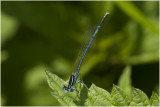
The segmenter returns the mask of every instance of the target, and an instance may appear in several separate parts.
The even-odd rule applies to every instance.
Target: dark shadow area
[[[146,93],[149,98],[150,98],[151,95],[156,85],[159,85],[159,64],[158,62],[156,63],[147,64],[134,66],[132,68],[132,83],[135,88],[138,88]]]
[[[85,101],[88,97],[88,89],[86,89],[83,85],[83,87],[80,92],[80,98],[79,96],[80,102],[75,101],[75,104],[79,106],[84,106]]]

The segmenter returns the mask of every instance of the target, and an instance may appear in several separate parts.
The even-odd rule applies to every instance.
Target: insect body
[[[90,34],[93,36],[88,35],[92,38],[90,38],[88,37],[89,40],[86,41],[86,39],[84,43],[83,41],[84,45],[83,43],[78,57],[76,63],[74,70],[70,76],[68,84],[68,86],[63,85],[62,88],[62,89],[66,91],[65,92],[69,93],[67,92],[73,92],[75,90],[78,94],[78,90],[76,89],[76,85],[80,83],[81,83],[88,89],[86,85],[84,84],[82,80],[79,79],[80,74],[79,71],[84,58],[93,40],[97,34],[103,23],[109,14],[110,13],[106,13],[101,22],[97,27],[93,34],[94,35]]]

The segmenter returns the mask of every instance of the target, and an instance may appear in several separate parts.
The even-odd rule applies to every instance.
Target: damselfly
[[[80,80],[79,75],[80,77],[80,73],[79,73],[81,65],[88,50],[93,40],[97,34],[102,25],[109,14],[110,13],[106,13],[105,15],[98,26],[97,27],[94,32],[92,36],[92,32],[90,35],[87,36],[91,36],[90,40],[83,40],[86,41],[82,43],[84,44],[82,44],[80,52],[76,62],[74,70],[70,76],[69,80],[67,81],[69,81],[68,86],[63,85],[62,88],[64,90],[66,91],[64,92],[73,92],[74,90],[78,93],[79,92],[76,88],[76,84],[77,86],[80,82],[81,83],[88,89],[86,85],[84,84],[82,80]]]

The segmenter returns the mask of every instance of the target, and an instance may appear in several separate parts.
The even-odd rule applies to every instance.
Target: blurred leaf
[[[157,93],[158,93],[159,96],[159,83],[154,86],[154,90],[153,91]]]
[[[158,34],[159,34],[157,23],[155,26],[148,18],[152,18],[153,21],[152,22],[156,22],[159,20],[156,20],[156,16],[153,15],[147,18],[147,14],[146,16],[134,5],[136,2],[125,1],[121,2],[119,1],[115,1],[115,2],[120,9],[125,13],[136,21],[131,23],[129,22],[127,26],[126,25],[126,30],[129,31],[128,37],[128,43],[127,40],[123,47],[124,48],[122,51],[123,53],[124,49],[126,50],[126,55],[125,53],[123,61],[126,63],[124,64],[143,64],[151,62],[157,62],[159,59],[159,38]],[[136,22],[139,23],[144,26],[140,29],[137,28],[139,27],[136,23]],[[145,27],[150,29],[150,30],[143,28]],[[119,44],[123,44],[123,42]],[[123,58],[122,56],[123,54],[120,56]],[[151,5],[154,6],[156,5]],[[126,49],[125,48],[126,47]]]
[[[13,17],[17,18],[19,22],[30,29],[35,32],[44,40],[48,41],[48,43],[52,43],[53,47],[52,48],[59,55],[63,54],[65,56],[69,57],[73,57],[73,55],[72,51],[68,51],[72,46],[76,46],[77,45],[69,35],[70,35],[72,31],[76,31],[74,32],[79,33],[83,34],[81,33],[83,32],[79,32],[81,28],[80,25],[75,26],[76,23],[79,22],[79,18],[83,17],[83,14],[79,14],[79,11],[75,9],[73,10],[70,6],[69,4],[63,4],[63,2],[34,2],[26,1],[20,2],[14,1],[16,2],[2,2],[2,11],[12,16]],[[75,15],[78,14],[80,15]],[[76,36],[78,35],[73,35]],[[78,28],[78,32],[77,30]]]
[[[87,56],[82,65],[81,70],[82,71],[81,74],[83,76],[88,74],[86,73],[90,73],[89,72],[94,66],[103,61],[104,61],[104,60],[106,56],[105,54],[101,53],[97,54],[90,55],[92,54],[88,55]]]
[[[91,84],[92,79],[98,86],[108,89],[111,89],[111,85],[117,78],[118,71],[120,71],[124,64],[136,64],[135,68],[141,64],[148,64],[142,69],[143,71],[153,64],[156,66],[156,73],[159,59],[159,37],[157,31],[159,24],[159,5],[157,0],[152,2],[148,1],[138,2],[139,1],[130,2],[105,1],[81,2],[82,1],[74,2],[58,2],[54,1],[48,2],[34,2],[26,1],[20,2],[16,1],[12,2],[8,1],[2,1],[2,38],[2,53],[1,57],[2,67],[2,92],[6,97],[6,105],[47,105],[58,105],[58,101],[63,105],[88,105],[86,104],[94,105],[91,98],[89,101],[88,95],[91,91],[87,91],[82,87],[79,98],[77,98],[77,102],[73,102],[77,92],[69,93],[61,92],[62,88],[61,87],[64,81],[56,80],[52,83],[57,85],[53,85],[54,91],[51,96],[49,90],[42,77],[43,72],[41,67],[30,70],[36,62],[42,62],[51,68],[53,72],[63,78],[67,78],[72,71],[79,48],[86,28],[90,24],[94,24],[99,22],[103,16],[105,12],[111,12],[110,16],[98,34],[96,41],[100,44],[93,52],[88,54],[81,68],[81,74],[84,78],[86,84]],[[145,80],[145,78],[139,82],[142,89],[150,95],[153,86],[158,83],[154,73],[150,72],[147,76],[150,76],[150,79]],[[91,95],[92,99],[96,99],[96,105],[109,105],[108,99],[103,99],[106,97],[97,95],[96,97]],[[141,78],[141,76],[134,73],[135,78]],[[102,90],[97,87],[92,85],[96,90]],[[94,94],[103,95],[99,91]],[[125,73],[124,79],[130,73]],[[100,99],[105,100],[105,102],[98,101]],[[143,80],[146,84],[141,84]],[[148,85],[149,82],[154,85]],[[11,80],[13,84],[9,84]],[[52,95],[56,97],[52,99]],[[97,39],[103,40],[101,42]],[[9,37],[4,35],[10,35]],[[137,86],[137,83],[133,85]],[[58,81],[60,81],[61,85]]]
[[[149,100],[146,94],[142,91],[136,88],[133,88],[132,93],[132,98],[129,106],[149,106],[150,104],[149,105]]]
[[[119,1],[114,2],[118,5],[116,6],[120,6],[118,7],[123,11],[129,16],[145,27],[146,27],[153,31],[154,33],[159,34],[159,30],[158,29],[155,25],[150,22],[151,21],[147,19],[145,15],[144,17],[144,15],[134,4],[133,6],[133,2],[127,1],[122,1],[124,2],[120,1]]]
[[[131,93],[132,88],[131,85],[131,66],[129,65],[127,66],[126,66],[122,73],[118,82],[118,86],[123,89],[124,89],[124,90],[129,96]]]
[[[13,37],[16,32],[18,28],[19,23],[18,22],[16,19],[6,14],[3,13],[5,12],[1,12],[1,27],[2,25],[1,30],[1,45],[2,45],[9,39]]]
[[[41,85],[43,81],[44,83],[45,78],[44,74],[45,68],[41,65],[39,65],[34,67],[30,69],[29,69],[25,77],[25,83],[24,81],[26,89],[29,90],[35,89],[36,87],[40,86],[40,83]]]
[[[24,84],[27,95],[27,104],[30,106],[35,106],[37,105],[42,106],[51,105],[55,104],[53,105],[57,105],[59,104],[57,100],[52,98],[52,97],[48,91],[49,91],[49,88],[45,86],[49,86],[48,85],[43,83],[46,83],[46,79],[44,73],[45,69],[44,66],[40,65],[38,65],[36,66],[31,69],[29,69],[25,77]],[[34,93],[35,94],[30,94],[30,93]]]
[[[90,88],[88,93],[88,97],[85,103],[85,106],[111,106],[112,104],[111,105],[111,100],[110,93],[103,89],[98,87],[93,84],[92,84]]]
[[[9,56],[8,53],[9,52],[7,52],[3,50],[2,52],[1,50],[1,63],[2,63],[6,60],[7,60]]]
[[[66,75],[64,76],[69,75],[70,75],[71,71],[72,73],[73,68],[71,67],[72,63],[70,61],[63,57],[56,57],[53,61],[51,66],[51,70],[55,72],[53,73],[56,73],[60,75]]]
[[[159,61],[159,37],[155,34],[149,31],[145,30],[142,31],[144,35],[143,38],[138,38],[142,40],[141,41],[139,44],[137,41],[137,45],[138,44],[136,49],[135,50],[136,53],[133,54],[129,57],[125,59],[126,64],[127,63],[134,64],[142,64],[151,62],[155,62]]]
[[[150,105],[153,106],[159,106],[159,97],[157,93],[153,92],[152,93],[150,100]]]
[[[143,64],[151,62],[157,62],[158,58],[157,54],[155,53],[156,54],[152,53],[143,53],[141,54],[136,56],[132,56],[127,59],[126,62],[132,64],[137,64],[135,65],[139,64]]]
[[[111,100],[113,105],[118,106],[128,106],[130,102],[130,99],[128,95],[127,96],[127,92],[126,94],[122,89],[115,85],[113,85],[113,88],[111,94]]]
[[[1,94],[1,106],[5,106],[6,102],[7,101],[6,96]]]

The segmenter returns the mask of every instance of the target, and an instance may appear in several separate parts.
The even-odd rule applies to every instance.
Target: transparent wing
[[[82,56],[83,57],[85,53],[85,51],[91,39],[93,34],[96,27],[97,26],[92,27],[90,24],[87,29],[84,37],[83,40],[79,53],[76,61],[73,73],[76,77],[76,74],[78,76],[81,64],[81,63],[83,60]]]

